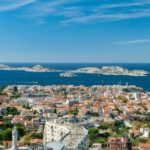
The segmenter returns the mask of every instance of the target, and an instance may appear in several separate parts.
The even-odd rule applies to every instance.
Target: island
[[[93,67],[87,67],[78,69],[73,71],[73,72],[78,73],[90,73],[94,74],[92,73],[107,75],[120,75],[135,76],[145,76],[150,72],[143,70],[129,70],[125,68],[117,66],[105,66],[101,68]]]
[[[46,68],[40,65],[36,65],[32,67],[11,67],[4,64],[0,64],[0,70],[16,71],[20,71],[33,72],[57,72],[59,71],[54,69],[48,68]]]
[[[65,73],[61,73],[60,76],[61,77],[75,77],[77,75],[75,73],[71,72],[63,72]]]
[[[129,70],[125,68],[118,66],[103,66],[102,68],[94,67],[87,67],[81,68],[74,70],[58,70],[41,66],[42,65],[36,65],[32,67],[11,67],[7,65],[3,64],[0,64],[0,70],[4,70],[17,71],[36,72],[60,72],[60,77],[73,77],[77,75],[77,73],[81,73],[94,74],[111,75],[119,75],[136,76],[145,76],[150,72],[143,70]]]

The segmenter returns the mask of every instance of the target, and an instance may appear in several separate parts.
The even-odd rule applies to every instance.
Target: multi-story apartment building
[[[44,131],[44,142],[46,146],[48,142],[49,143],[51,143],[47,145],[56,145],[54,146],[57,150],[87,150],[88,148],[88,131],[83,127],[76,124],[67,123],[61,120],[57,119],[58,120],[50,121],[46,121],[46,123]],[[60,146],[61,147],[60,149],[56,146]],[[54,148],[52,149],[56,150]]]

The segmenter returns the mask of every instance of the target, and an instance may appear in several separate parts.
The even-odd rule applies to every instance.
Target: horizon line
[[[89,63],[94,64],[150,64],[150,62],[0,62],[0,64],[17,64],[15,63],[26,64],[24,63],[29,64],[49,64],[47,63],[51,64],[49,63],[54,64],[91,64]]]

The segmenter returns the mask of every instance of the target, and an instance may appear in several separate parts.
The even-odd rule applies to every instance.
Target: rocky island
[[[36,65],[32,67],[12,67],[4,64],[0,64],[0,70],[4,70],[17,71],[36,72],[61,72],[60,76],[63,77],[71,77],[76,76],[76,73],[82,73],[95,74],[112,75],[119,75],[136,76],[145,76],[150,72],[148,72],[144,70],[129,70],[125,68],[117,66],[105,66],[101,68],[95,67],[89,67],[81,68],[74,70],[68,70],[66,71],[62,70],[58,70],[45,67],[44,67],[40,65]]]
[[[71,72],[64,72],[66,73],[62,73],[61,72],[60,77],[75,77],[77,75],[75,73]]]
[[[0,64],[0,70],[16,71],[20,71],[33,72],[57,72],[58,70],[47,68],[44,67],[40,65],[36,65],[32,67],[12,67],[2,64]]]
[[[105,66],[101,68],[91,67],[87,67],[78,69],[72,72],[81,73],[94,73],[106,75],[120,75],[135,76],[145,76],[150,72],[148,72],[144,70],[129,70],[125,68],[117,66]]]

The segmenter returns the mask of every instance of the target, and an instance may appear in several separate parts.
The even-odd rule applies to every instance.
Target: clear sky
[[[150,62],[150,0],[0,0],[0,62],[140,62]]]

